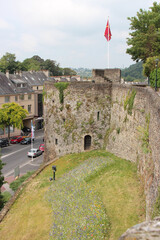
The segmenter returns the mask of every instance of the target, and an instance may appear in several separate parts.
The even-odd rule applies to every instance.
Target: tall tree
[[[25,68],[27,72],[28,71],[32,70],[36,71],[40,71],[42,68],[41,62],[39,62],[35,57],[34,59],[34,55],[32,58],[28,58],[23,61],[22,64],[23,68]]]
[[[20,129],[23,125],[23,119],[27,116],[28,112],[28,111],[24,109],[18,104],[13,102],[14,103],[9,103],[3,104],[1,109],[0,110],[0,126],[3,130],[6,126],[8,129],[8,138],[10,138],[10,126],[12,126]]]
[[[160,54],[159,56],[151,57],[147,58],[146,62],[143,64],[143,74],[148,77],[150,77],[150,74],[155,70],[156,66],[156,59],[159,59],[158,66],[156,67],[160,68]]]
[[[139,13],[138,11],[136,17],[129,17],[128,20],[130,20],[130,28],[131,32],[129,33],[130,37],[130,38],[127,39],[127,43],[130,48],[128,48],[126,52],[131,55],[133,60],[137,61],[142,60],[144,63],[148,57],[158,56],[160,49],[160,43],[159,45],[160,39],[160,3],[154,2],[152,7],[150,7],[148,11],[140,9]]]
[[[9,70],[10,73],[14,73],[15,70],[16,72],[17,66],[16,58],[15,54],[7,53],[0,59],[0,71],[5,73],[7,69],[8,70]]]
[[[2,196],[1,192],[1,188],[4,183],[4,176],[2,174],[2,168],[4,164],[2,162],[0,158],[0,210],[3,208],[4,204],[3,196]]]
[[[71,75],[69,76],[77,75],[77,73],[73,70],[69,68],[63,68],[63,74],[66,75]]]
[[[61,76],[62,74],[62,69],[58,66],[60,65],[56,63],[56,61],[48,59],[46,60],[45,60],[44,64],[44,68],[45,70],[49,70],[52,76]]]

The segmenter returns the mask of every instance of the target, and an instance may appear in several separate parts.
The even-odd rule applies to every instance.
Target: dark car
[[[11,145],[12,144],[20,143],[24,138],[21,136],[14,136],[16,137],[12,137],[10,141]]]
[[[22,130],[24,133],[30,133],[31,132],[31,128],[24,126]]]
[[[9,146],[9,142],[8,139],[0,139],[0,147],[4,147]]]
[[[23,139],[20,143],[20,144],[24,144],[22,145],[27,144],[31,144],[31,138],[29,137],[27,137]]]

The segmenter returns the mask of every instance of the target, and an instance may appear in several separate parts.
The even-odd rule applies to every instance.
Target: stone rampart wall
[[[144,180],[146,196],[146,211],[147,219],[149,219],[152,214],[152,208],[156,199],[158,192],[158,186],[160,186],[160,118],[160,98],[151,88],[135,87],[128,86],[119,84],[113,84],[112,91],[112,100],[110,132],[109,131],[107,142],[106,149],[111,152],[123,158],[128,159],[137,163],[139,171]],[[134,90],[136,94],[133,103],[132,111],[128,113],[127,108],[125,111],[124,106],[127,102],[127,98],[128,100],[134,92]]]
[[[153,207],[158,193],[158,186],[160,186],[160,127],[160,112],[159,108],[160,104],[160,97],[151,88],[143,87],[135,87],[123,84],[113,83],[105,82],[107,83],[76,82],[78,83],[70,83],[64,91],[64,104],[60,103],[59,96],[59,90],[51,83],[45,83],[45,90],[46,93],[44,106],[45,132],[45,140],[46,146],[45,157],[45,161],[49,161],[58,156],[64,155],[69,153],[85,151],[85,136],[91,136],[91,145],[89,149],[96,149],[103,148],[121,157],[137,163],[139,171],[144,181],[144,187],[145,187],[147,211],[146,210],[147,220],[152,214]]]

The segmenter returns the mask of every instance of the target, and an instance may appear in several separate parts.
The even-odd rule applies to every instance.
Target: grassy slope
[[[136,173],[136,166],[129,162],[118,158],[111,154],[107,153],[104,151],[93,151],[84,153],[68,155],[59,159],[53,164],[57,166],[56,178],[60,177],[67,171],[72,169],[85,160],[91,157],[104,156],[108,156],[114,160],[112,165],[111,163],[107,170],[100,175],[94,176],[90,179],[88,179],[88,183],[100,193],[108,215],[111,221],[112,230],[111,230],[110,239],[117,239],[127,228],[144,220],[144,199],[143,192]],[[35,179],[30,182],[24,189],[10,211],[5,218],[0,227],[0,232],[1,240],[10,240],[8,239],[16,240],[41,239],[43,240],[48,239],[50,230],[52,223],[52,215],[50,206],[45,197],[48,187],[52,184],[49,180],[49,177],[52,177],[52,173],[51,166],[49,166]]]

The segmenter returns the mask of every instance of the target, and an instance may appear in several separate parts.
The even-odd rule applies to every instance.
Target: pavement
[[[4,178],[4,182],[6,182],[2,185],[1,190],[2,193],[6,191],[9,192],[12,196],[14,193],[14,191],[9,187],[10,183],[14,181],[15,180],[15,176],[11,175],[13,176],[8,176]],[[43,131],[41,128],[40,130],[36,130],[35,133],[35,139],[41,138],[43,133]],[[24,174],[20,175],[21,176]]]

